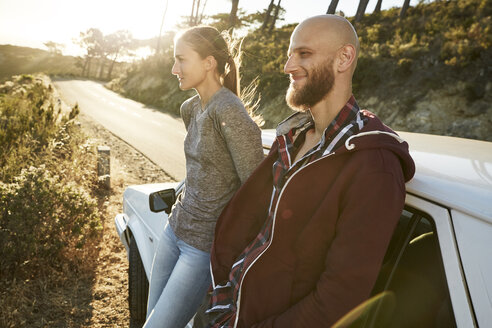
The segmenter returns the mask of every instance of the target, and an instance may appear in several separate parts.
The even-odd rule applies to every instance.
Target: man
[[[408,152],[408,145],[371,113],[360,110],[352,93],[352,78],[356,65],[359,45],[355,30],[346,19],[331,14],[311,17],[299,24],[292,33],[285,71],[290,77],[291,83],[286,97],[288,104],[299,111],[279,124],[276,139],[269,154],[235,195],[222,213],[217,223],[211,257],[211,266],[214,288],[209,312],[214,318],[209,326],[217,327],[329,327],[349,311],[368,298],[375,282],[387,247],[404,205],[405,183],[414,175],[414,164]]]

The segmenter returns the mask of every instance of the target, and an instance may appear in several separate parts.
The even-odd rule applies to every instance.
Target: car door
[[[490,218],[480,218],[463,212],[458,210],[452,210],[451,213],[453,221],[453,226],[455,230],[458,249],[461,257],[464,272],[478,326],[483,327],[488,327],[492,326],[492,223]]]
[[[392,238],[372,294],[374,302],[368,302],[363,313],[350,327],[472,327],[477,326],[466,285],[449,210],[436,204],[412,195],[407,195],[406,204]]]

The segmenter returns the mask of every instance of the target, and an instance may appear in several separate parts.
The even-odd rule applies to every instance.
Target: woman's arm
[[[229,151],[233,160],[237,173],[243,184],[252,172],[264,158],[263,154],[260,128],[253,121],[242,105],[229,104],[216,111],[216,124],[227,145]]]

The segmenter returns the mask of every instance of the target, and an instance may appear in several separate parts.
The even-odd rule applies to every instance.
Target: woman
[[[154,258],[150,280],[147,319],[144,327],[166,327],[177,328],[184,327],[193,316],[203,299],[211,282],[209,266],[210,257],[209,252],[212,242],[215,223],[222,210],[233,194],[246,179],[263,158],[260,130],[250,117],[239,98],[239,79],[237,66],[224,38],[214,27],[194,27],[177,36],[175,40],[174,52],[175,62],[171,72],[179,79],[179,85],[182,90],[196,89],[197,94],[183,103],[180,110],[187,132],[184,144],[186,160],[186,176],[184,190],[174,207],[162,235]]]

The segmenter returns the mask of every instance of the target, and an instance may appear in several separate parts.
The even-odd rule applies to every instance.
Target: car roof
[[[413,179],[406,184],[407,192],[426,198],[449,207],[480,218],[492,223],[492,142],[444,136],[404,132],[398,132],[409,144],[410,152],[416,164],[416,173]]]
[[[409,143],[410,152],[416,164],[416,172],[414,178],[406,184],[407,192],[422,197],[450,208],[458,210],[492,223],[492,142],[481,141],[454,137],[405,132],[396,132]],[[275,138],[275,129],[267,129],[262,131],[262,136],[264,148],[269,149]]]

